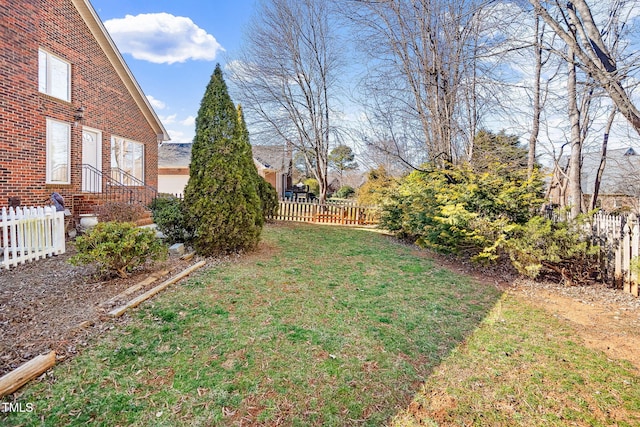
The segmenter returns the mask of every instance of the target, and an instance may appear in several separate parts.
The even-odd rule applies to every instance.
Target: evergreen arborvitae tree
[[[249,158],[250,164],[246,167],[252,171],[256,181],[256,187],[261,203],[261,207],[264,220],[276,214],[278,207],[278,197],[276,189],[262,177],[258,173],[252,155]],[[243,111],[241,105],[238,105],[237,110],[239,128],[240,136],[243,142],[251,153],[251,147],[249,138],[249,134],[244,117]]]
[[[185,189],[184,200],[185,215],[189,230],[192,234],[194,248],[198,253],[206,256],[252,249],[257,245],[264,222],[260,198],[257,191],[255,166],[252,160],[252,155],[245,129],[240,126],[236,109],[229,95],[219,63],[215,69],[202,100],[196,121],[196,133],[193,141],[190,169],[190,179]]]

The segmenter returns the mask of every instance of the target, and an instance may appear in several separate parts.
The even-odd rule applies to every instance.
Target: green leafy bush
[[[187,229],[183,208],[182,200],[170,195],[161,195],[152,202],[151,206],[154,222],[157,226],[158,230],[164,234],[167,242],[171,244],[175,243],[188,241],[190,235]]]
[[[343,185],[345,186],[340,187],[333,196],[334,197],[343,199],[352,197],[355,193],[355,189],[352,187],[347,185]]]
[[[393,177],[388,174],[384,167],[381,166],[369,171],[367,175],[367,181],[357,190],[357,200],[359,205],[366,206],[380,206],[388,202],[390,196],[398,186],[398,181]]]
[[[585,236],[585,229],[586,217],[580,217],[576,220],[557,222],[541,217],[533,217],[527,223],[514,227],[502,245],[508,254],[515,268],[523,275],[534,278],[545,272],[551,272],[559,276],[567,284],[583,284],[596,279],[599,272],[599,266],[597,259],[598,247],[591,244]]]
[[[318,181],[314,178],[308,178],[303,181],[304,185],[308,186],[309,190],[308,191],[316,195],[319,195],[320,190],[319,189],[319,185]]]
[[[101,222],[91,229],[84,235],[77,238],[75,243],[78,253],[68,260],[74,265],[96,263],[101,273],[106,274],[116,274],[121,277],[126,277],[133,269],[144,264],[149,260],[155,261],[165,259],[167,254],[167,249],[164,244],[157,239],[153,229],[135,227],[135,224],[126,222],[114,222]]]
[[[146,211],[143,205],[123,202],[109,202],[95,207],[95,212],[99,217],[101,222],[108,222],[112,221],[123,222],[134,222],[140,219],[145,215]]]
[[[495,165],[491,170],[475,171],[467,165],[458,165],[443,169],[413,172],[401,180],[400,184],[384,206],[381,221],[382,227],[408,238],[415,240],[417,244],[442,252],[467,254],[479,260],[495,260],[495,252],[484,251],[499,242],[510,225],[526,223],[540,205],[542,182],[535,174],[528,178],[525,171],[506,171]]]

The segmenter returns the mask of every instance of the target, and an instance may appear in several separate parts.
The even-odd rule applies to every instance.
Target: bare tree
[[[611,46],[604,41],[606,32],[599,29],[591,9],[585,0],[573,0],[563,3],[558,0],[549,3],[557,9],[558,17],[553,15],[553,11],[545,6],[538,0],[529,0],[535,11],[566,44],[571,52],[571,57],[564,56],[567,61],[576,63],[586,73],[594,79],[606,91],[617,108],[640,135],[640,112],[631,99],[627,88],[622,84],[629,75],[630,69],[625,66],[619,66],[618,61],[622,59],[619,54],[617,58],[612,53]],[[619,19],[620,14],[631,9],[624,7],[627,2],[619,1],[610,11],[609,19]],[[634,61],[627,58],[625,62],[630,66]]]
[[[320,186],[319,200],[325,201],[327,192],[328,158],[329,148],[337,131],[333,118],[333,106],[338,74],[341,66],[339,53],[341,48],[338,33],[334,28],[328,3],[322,0],[263,0],[252,24],[247,31],[246,42],[239,61],[232,66],[232,80],[238,87],[238,98],[244,106],[252,130],[283,142],[288,142],[304,156]]]
[[[437,0],[363,0],[350,2],[349,16],[358,27],[358,35],[364,41],[361,45],[368,55],[370,67],[367,76],[367,98],[384,96],[384,102],[378,100],[377,104],[387,112],[393,111],[397,117],[404,117],[403,126],[416,124],[416,136],[422,144],[430,163],[441,166],[469,154],[468,145],[472,142],[478,120],[476,115],[478,95],[467,91],[477,91],[477,56],[479,48],[477,41],[479,30],[477,15],[481,9],[476,0],[455,0],[446,2]],[[475,129],[468,129],[469,123]]]

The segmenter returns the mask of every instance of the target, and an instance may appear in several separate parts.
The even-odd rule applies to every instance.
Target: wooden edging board
[[[14,370],[6,374],[0,378],[0,398],[1,398],[16,391],[30,380],[40,375],[46,371],[51,367],[55,365],[56,359],[56,355],[55,351],[51,351],[50,353],[37,356]]]
[[[167,287],[190,274],[194,271],[204,266],[207,262],[201,261],[184,270],[180,273],[172,278],[167,280],[159,285],[142,294],[120,307],[116,308],[108,313],[112,317],[118,317],[125,313],[128,309],[133,308],[155,295]]]

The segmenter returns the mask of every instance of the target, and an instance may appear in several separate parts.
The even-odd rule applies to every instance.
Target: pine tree
[[[261,207],[264,220],[276,214],[278,207],[278,197],[276,189],[262,177],[258,173],[256,166],[251,155],[249,159],[250,163],[247,167],[252,173],[256,181],[256,187],[261,203]],[[244,117],[242,106],[238,105],[237,110],[239,130],[242,142],[248,149],[251,153],[251,147],[249,138],[249,134]]]
[[[190,178],[185,190],[184,203],[186,220],[193,237],[193,245],[198,253],[206,256],[252,249],[257,245],[264,221],[256,184],[256,174],[252,159],[252,155],[245,129],[240,126],[237,111],[231,99],[219,63],[215,69],[202,100],[196,121],[196,132],[193,143],[190,168]]]

